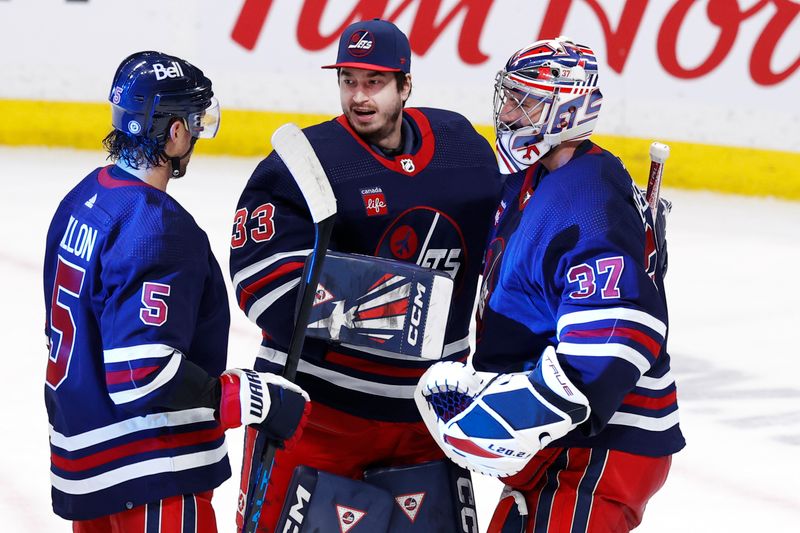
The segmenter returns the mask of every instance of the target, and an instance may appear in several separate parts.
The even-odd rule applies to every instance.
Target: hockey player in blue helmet
[[[654,238],[654,219],[643,196],[618,158],[589,140],[601,106],[596,57],[589,47],[561,38],[536,42],[514,53],[496,78],[494,105],[498,164],[508,176],[484,257],[483,285],[479,294],[476,350],[471,364],[443,361],[432,366],[421,379],[414,396],[426,425],[443,451],[458,465],[501,479],[506,487],[488,529],[488,533],[579,531],[602,533],[630,531],[640,523],[648,501],[665,483],[673,454],[686,445],[679,426],[676,387],[667,350],[668,318],[664,285],[666,242]],[[664,217],[658,216],[659,232],[664,229]]]
[[[74,532],[136,531],[217,533],[211,494],[230,474],[224,430],[252,423],[279,443],[298,435],[308,407],[308,396],[300,388],[272,374],[243,369],[226,369],[229,314],[225,283],[207,237],[187,211],[165,191],[170,179],[184,175],[197,138],[215,136],[219,125],[219,111],[209,78],[184,59],[148,50],[126,57],[115,74],[110,94],[114,130],[103,141],[114,164],[94,170],[67,194],[55,213],[48,232],[44,265],[45,331],[50,343],[44,395],[50,426],[52,502],[55,514],[72,521]]]
[[[109,98],[112,105],[112,122],[114,129],[103,141],[111,157],[131,170],[142,170],[168,163],[170,167],[170,176],[175,178],[183,176],[197,138],[212,138],[216,136],[220,122],[220,109],[212,89],[212,84],[202,71],[187,61],[158,52],[146,51],[131,55],[121,63],[115,75]],[[188,134],[189,145],[183,152],[167,153],[167,144],[171,136],[171,128],[176,122],[180,122]]]

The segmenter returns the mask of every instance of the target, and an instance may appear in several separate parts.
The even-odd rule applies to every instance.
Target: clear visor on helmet
[[[214,138],[219,130],[220,122],[220,110],[218,102],[216,98],[212,97],[209,106],[202,111],[189,114],[186,119],[189,131],[192,136],[196,138]]]
[[[509,79],[508,73],[500,71],[496,78],[494,100],[494,120],[497,133],[509,132],[523,128],[533,128],[532,134],[538,134],[547,121],[553,98],[552,94],[544,95],[532,87],[527,87]]]

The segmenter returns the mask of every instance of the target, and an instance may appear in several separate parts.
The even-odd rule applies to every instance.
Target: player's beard
[[[391,110],[375,111],[379,118],[372,123],[365,126],[360,125],[357,121],[351,118],[356,112],[351,108],[348,114],[348,120],[353,128],[367,143],[384,148],[396,148],[381,146],[381,142],[390,136],[398,126],[398,120],[403,108],[402,102],[398,100]]]

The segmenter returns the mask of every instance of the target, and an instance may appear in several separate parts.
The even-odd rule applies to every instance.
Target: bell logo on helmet
[[[179,78],[185,76],[179,63],[175,61],[170,61],[172,66],[166,67],[160,63],[153,63],[153,71],[158,82],[167,78]]]

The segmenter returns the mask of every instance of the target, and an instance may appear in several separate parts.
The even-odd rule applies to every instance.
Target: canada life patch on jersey
[[[355,57],[359,58],[367,56],[372,52],[374,44],[374,38],[370,32],[365,30],[358,30],[351,35],[347,49],[349,54]]]
[[[374,188],[361,189],[362,200],[363,200],[367,216],[379,216],[388,214],[388,205],[384,193],[380,187],[372,187]]]

